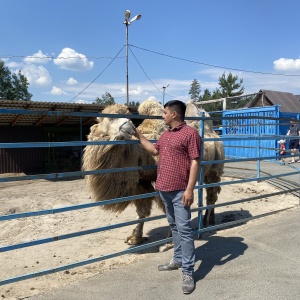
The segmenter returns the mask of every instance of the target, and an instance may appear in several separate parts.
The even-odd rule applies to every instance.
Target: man
[[[292,137],[300,136],[300,127],[298,123],[297,125],[297,120],[293,118],[290,122],[290,127],[288,132],[287,133],[288,136],[294,136]],[[289,148],[291,152],[292,158],[289,164],[294,163],[295,163],[295,159],[294,156],[295,154],[298,150],[300,140],[298,139],[290,139],[289,144]],[[300,157],[298,161],[299,163],[300,161]]]
[[[155,145],[153,144],[144,137],[139,130],[136,130],[136,136],[140,141],[142,146],[150,153],[155,156],[159,154],[158,167],[158,174],[156,183],[156,187],[166,208],[166,215],[172,231],[174,246],[174,255],[171,261],[164,265],[157,267],[161,271],[168,271],[182,268],[183,286],[182,284],[183,293],[189,294],[195,290],[195,284],[193,276],[195,260],[195,249],[191,223],[191,212],[190,207],[193,202],[194,192],[194,188],[198,178],[199,169],[200,147],[201,139],[198,132],[193,128],[187,125],[184,119],[186,107],[184,103],[178,100],[172,100],[165,104],[163,117],[165,124],[169,126],[168,130],[163,133]]]

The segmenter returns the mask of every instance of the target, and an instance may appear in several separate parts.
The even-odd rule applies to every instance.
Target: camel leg
[[[160,245],[159,251],[161,252],[165,252],[169,250],[170,249],[174,248],[174,244],[173,241],[171,241],[167,243],[161,246]],[[168,238],[172,237],[172,232],[170,227],[166,238]]]
[[[214,205],[216,202],[218,198],[218,194],[220,191],[220,187],[212,187],[206,189],[207,194],[206,201],[207,205]],[[207,209],[204,216],[203,221],[203,226],[205,227],[209,225],[215,225],[215,217],[214,208],[210,209]]]
[[[138,219],[142,219],[150,216],[152,204],[152,200],[148,199],[143,199],[141,200],[137,200],[135,201],[136,211],[138,215]],[[144,239],[143,238],[143,232],[144,222],[141,222],[137,224],[132,233],[132,235],[128,236],[125,241],[127,243],[130,245],[135,245],[143,243]]]

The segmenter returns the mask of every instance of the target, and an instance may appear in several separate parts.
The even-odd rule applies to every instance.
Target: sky
[[[106,0],[62,0],[41,1],[37,0],[0,0],[1,15],[0,22],[0,58],[12,73],[20,71],[27,77],[33,101],[76,103],[92,103],[107,92],[113,96],[116,103],[126,103],[126,75],[128,70],[128,79],[129,101],[141,102],[147,99],[154,99],[165,102],[174,99],[185,101],[189,99],[189,90],[192,82],[195,78],[201,85],[201,94],[206,88],[213,92],[218,86],[219,78],[223,73],[227,76],[230,72],[242,79],[246,94],[255,93],[263,89],[300,94],[300,24],[299,20],[300,0],[212,0],[208,1],[196,0]],[[126,9],[131,11],[131,18],[141,13],[141,18],[132,22],[128,27],[128,55],[126,55],[126,27],[124,23]],[[128,56],[128,69],[125,64]]]

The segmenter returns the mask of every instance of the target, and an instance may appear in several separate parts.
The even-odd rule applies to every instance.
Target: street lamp
[[[168,84],[164,86],[163,87],[163,106],[164,104],[165,90],[169,85],[170,84]]]
[[[123,23],[124,24],[126,25],[126,86],[127,104],[128,107],[129,103],[129,86],[128,69],[128,26],[133,22],[136,20],[139,20],[142,16],[143,15],[139,14],[134,17],[130,20],[129,21],[131,12],[128,10],[126,10],[125,13],[125,19]]]

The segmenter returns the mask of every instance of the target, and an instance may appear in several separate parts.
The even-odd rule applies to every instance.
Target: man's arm
[[[135,136],[139,139],[141,144],[145,150],[149,152],[150,153],[155,156],[158,155],[158,152],[153,144],[148,140],[145,137],[137,128]]]
[[[184,205],[185,206],[189,206],[193,203],[194,197],[194,188],[198,179],[199,172],[200,166],[200,162],[199,158],[191,161],[190,175],[189,178],[188,185],[183,195],[182,201]]]

